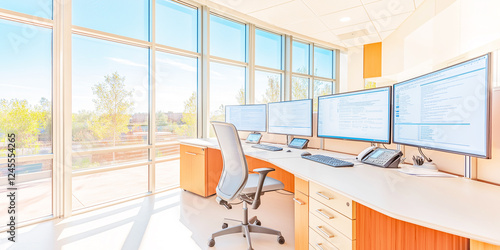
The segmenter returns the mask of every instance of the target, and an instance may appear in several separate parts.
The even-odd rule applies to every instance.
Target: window
[[[51,92],[52,86],[52,30],[24,24],[0,20],[0,87],[3,91],[0,91],[0,139],[2,144],[6,143],[7,133],[16,133],[16,150],[17,156],[44,154],[52,154],[52,96]],[[28,39],[22,36],[25,29],[31,30],[34,34],[27,43],[13,43],[12,38]],[[0,157],[7,157],[6,148],[0,146]]]
[[[147,49],[85,37],[73,34],[72,77],[72,84],[73,98],[72,102],[73,118],[73,148],[77,150],[87,148],[120,146],[134,144],[147,144],[148,138],[149,68],[149,53]]]
[[[306,74],[310,74],[310,45],[303,43],[295,41],[293,41],[292,50],[292,72],[297,73]]]
[[[87,207],[100,204],[106,202],[112,201],[147,192],[148,188],[148,166],[135,167],[85,175],[73,176],[72,185],[72,192],[73,196],[72,203],[73,210],[78,210]]]
[[[331,81],[314,80],[314,90],[313,95],[314,93],[313,100],[313,107],[314,111],[317,111],[318,100],[317,97],[325,95],[333,94],[334,92],[334,83]]]
[[[245,105],[245,78],[246,76],[244,67],[235,66],[223,64],[221,63],[211,62],[210,67],[209,109],[210,115],[210,121],[225,121],[225,105]],[[211,131],[210,136],[214,137],[213,130],[209,123],[209,127]]]
[[[245,62],[246,60],[246,26],[243,24],[231,21],[227,19],[222,18],[215,15],[210,15],[210,53],[211,55],[228,59]]]
[[[23,215],[18,217],[17,223],[52,215],[52,170],[53,169],[52,162],[54,160],[42,160],[38,161],[18,162],[19,157],[16,161],[16,184],[18,188],[16,205],[18,209],[15,214]],[[0,184],[1,192],[5,198],[0,200],[0,207],[4,208],[6,212],[9,206],[6,192],[8,187],[6,179],[8,172],[8,164],[0,164],[0,174],[5,180]],[[3,211],[0,215],[0,221],[8,222],[9,214]]]
[[[255,71],[255,103],[259,103],[263,104],[271,102],[279,102],[281,99],[281,90],[282,86],[281,81],[281,74],[262,71]]]
[[[53,11],[53,0],[43,0],[45,1],[37,0],[5,0],[0,2],[0,8],[18,12],[30,15],[44,18],[48,19],[52,19]]]
[[[197,52],[198,50],[198,16],[197,9],[193,8],[168,0],[156,0],[156,42],[161,44],[186,50]]]
[[[193,138],[197,136],[197,59],[193,58],[158,52],[156,56],[157,63],[156,78],[156,127],[157,125],[156,139],[157,143],[162,142],[176,141],[185,138]]]
[[[277,69],[282,69],[282,36],[278,35],[258,29],[255,29],[255,65],[262,66]]]
[[[309,78],[297,77],[292,77],[292,100],[296,100],[305,99],[309,98]]]
[[[314,75],[316,76],[333,79],[334,77],[335,79],[334,72],[334,54],[335,54],[333,50],[329,50],[318,47],[314,47],[314,68],[315,66]]]
[[[149,40],[149,0],[111,0],[99,1],[77,0],[72,0],[72,13],[73,25],[79,26],[114,34],[142,40]]]

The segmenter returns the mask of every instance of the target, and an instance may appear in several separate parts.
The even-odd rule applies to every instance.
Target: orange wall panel
[[[382,77],[382,42],[367,44],[364,45],[363,56],[363,78]]]

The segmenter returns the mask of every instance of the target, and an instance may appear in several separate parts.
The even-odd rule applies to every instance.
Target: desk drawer
[[[324,222],[315,215],[310,213],[309,220],[309,224],[310,228],[340,250],[353,250],[353,241],[347,237],[331,226]]]
[[[313,229],[309,228],[310,242],[309,240],[310,245],[310,249],[321,250],[338,250],[338,248],[337,248],[321,236],[315,231]]]
[[[318,184],[313,182],[309,182],[310,184],[310,196],[318,201],[341,213],[351,219],[355,219],[355,203],[350,199]]]
[[[346,236],[351,239],[355,239],[355,233],[353,236],[353,227],[355,230],[355,221],[348,218],[340,213],[317,201],[313,199],[310,199],[309,202],[310,207],[309,208],[310,213],[315,215],[323,221],[337,230]]]

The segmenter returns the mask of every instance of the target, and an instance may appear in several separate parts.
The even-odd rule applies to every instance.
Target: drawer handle
[[[328,219],[332,219],[335,217],[325,214],[327,213],[325,213],[320,209],[316,209],[317,214],[318,213],[324,217]]]
[[[185,151],[186,154],[193,155],[198,155],[196,153],[186,152]]]
[[[300,199],[293,198],[294,201],[300,205],[304,205],[305,203],[299,200]]]
[[[324,250],[323,246],[322,248],[322,243],[316,243],[316,246],[322,250]]]
[[[316,194],[323,198],[327,200],[330,200],[334,198],[331,198],[325,195],[318,191],[317,193],[316,191]]]
[[[329,233],[324,230],[322,226],[316,226],[317,229],[328,238],[333,238],[334,236],[335,235],[330,235]]]

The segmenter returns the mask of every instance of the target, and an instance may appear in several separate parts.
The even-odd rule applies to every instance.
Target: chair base
[[[265,227],[260,226],[260,222],[255,215],[248,221],[248,212],[247,205],[244,201],[243,206],[244,218],[240,225],[224,228],[224,226],[228,224],[224,223],[223,225],[223,229],[212,234],[212,235],[208,242],[208,247],[212,247],[216,244],[214,238],[220,236],[239,233],[243,233],[243,237],[245,237],[247,241],[248,245],[248,249],[252,250],[251,238],[250,233],[258,233],[274,235],[278,236],[277,240],[279,244],[284,244],[285,240],[280,231]],[[231,218],[227,220],[232,220]]]

